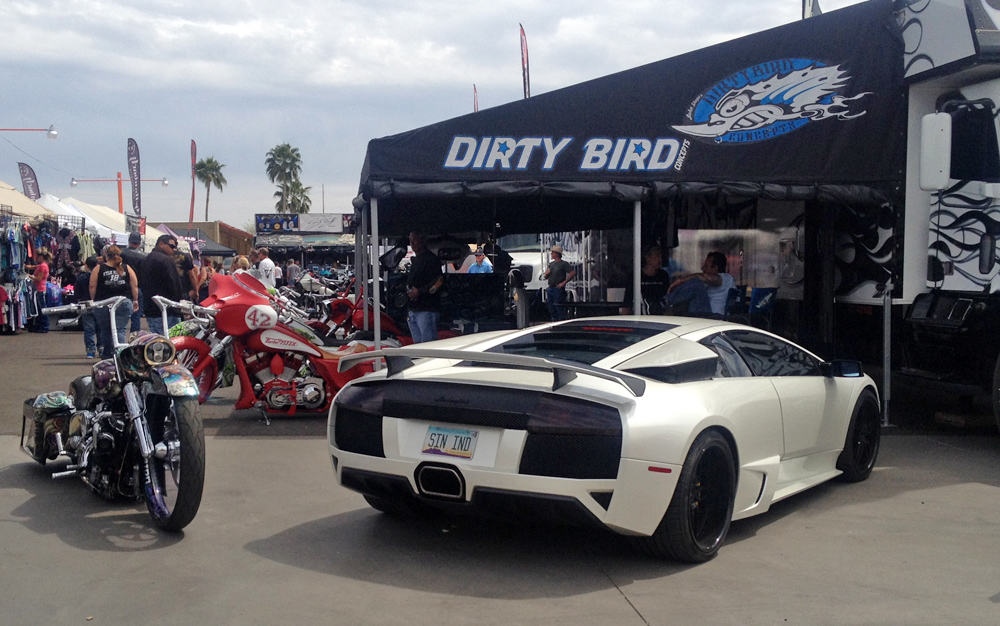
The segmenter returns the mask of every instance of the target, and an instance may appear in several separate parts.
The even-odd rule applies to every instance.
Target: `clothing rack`
[[[56,215],[56,221],[59,228],[68,228],[75,231],[81,232],[85,230],[86,224],[86,218],[82,216],[66,215]]]

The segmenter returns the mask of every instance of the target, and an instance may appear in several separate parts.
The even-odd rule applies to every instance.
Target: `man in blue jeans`
[[[93,312],[88,311],[80,315],[80,323],[82,328],[87,359],[97,358],[97,328],[96,319]],[[97,265],[97,256],[90,256],[85,260],[85,265],[80,268],[74,282],[74,293],[78,302],[89,299],[89,286],[90,274]]]
[[[408,324],[414,344],[438,339],[437,327],[440,311],[440,295],[438,291],[444,282],[440,261],[436,255],[426,248],[424,234],[412,231],[409,236],[410,245],[414,253],[407,279],[407,293],[409,300]]]
[[[548,286],[546,293],[547,304],[551,320],[555,322],[564,318],[564,305],[566,294],[565,285],[574,278],[576,273],[570,264],[562,259],[563,248],[554,244],[550,250],[551,261],[548,267],[543,273],[541,278],[547,280]]]

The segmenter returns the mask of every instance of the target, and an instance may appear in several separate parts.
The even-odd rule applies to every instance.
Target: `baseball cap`
[[[480,247],[476,249],[474,253],[475,256],[483,256],[484,254],[484,252],[482,248]]]
[[[131,232],[128,238],[128,243],[133,244],[138,244],[142,242],[142,235],[137,232]]]

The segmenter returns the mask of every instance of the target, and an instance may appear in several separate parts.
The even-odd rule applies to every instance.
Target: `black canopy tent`
[[[223,257],[231,257],[236,255],[236,251],[213,240],[202,229],[172,229],[176,235],[201,242],[198,247],[200,256]]]
[[[638,301],[642,209],[658,210],[666,198],[699,193],[821,201],[836,200],[869,206],[898,202],[902,185],[906,124],[906,91],[903,81],[902,42],[889,0],[874,0],[551,92],[369,142],[355,206],[361,210],[362,231],[376,243],[380,236],[400,236],[411,230],[492,231],[498,224],[502,234],[620,227],[631,218],[633,226],[633,292]]]

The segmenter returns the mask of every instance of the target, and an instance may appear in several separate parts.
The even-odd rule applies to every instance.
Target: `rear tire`
[[[708,430],[698,436],[688,453],[666,514],[652,535],[638,539],[641,548],[654,555],[688,563],[698,563],[708,561],[716,555],[727,535],[731,521],[736,487],[735,457],[729,443],[720,432]]]
[[[180,457],[159,459],[154,454],[149,460],[153,490],[147,486],[146,497],[147,507],[155,523],[161,528],[168,531],[179,531],[191,522],[199,509],[204,483],[205,461],[204,433],[196,398],[172,398],[173,406],[160,424],[150,424],[150,432],[154,445],[161,443],[178,446]]]
[[[865,389],[857,400],[848,429],[844,446],[835,466],[843,472],[839,479],[848,482],[858,482],[866,479],[870,474],[875,464],[880,445],[881,425],[881,408],[872,389]]]

